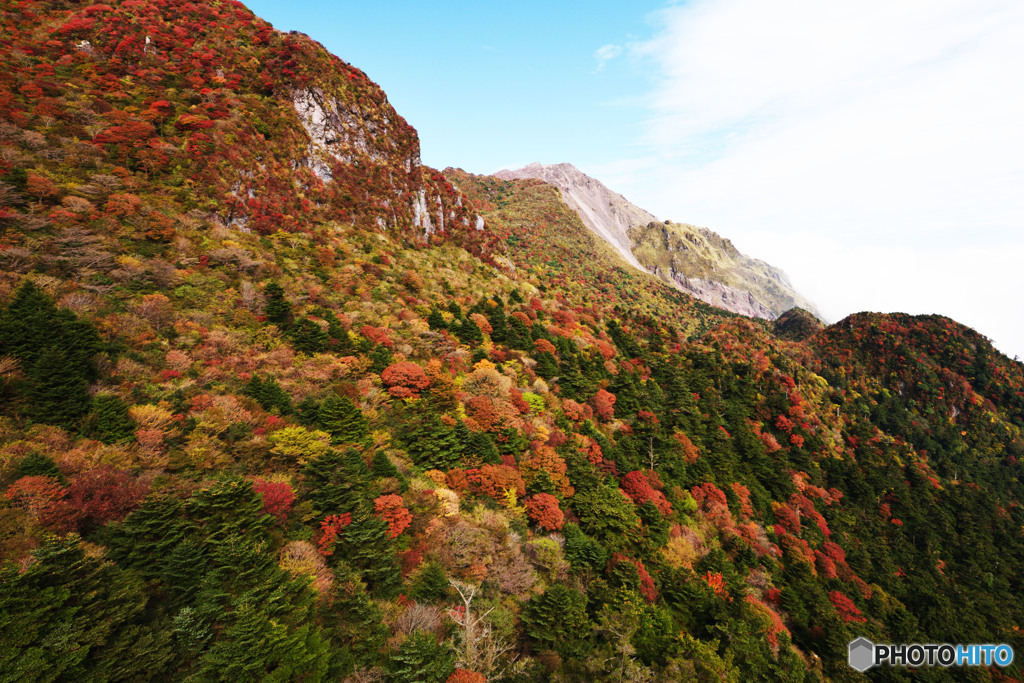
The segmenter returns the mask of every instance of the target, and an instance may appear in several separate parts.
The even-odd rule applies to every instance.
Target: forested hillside
[[[772,324],[722,312],[615,262],[549,185],[434,171],[419,165],[418,139],[375,84],[304,36],[278,33],[236,2],[179,3],[137,0],[87,6],[73,1],[0,2],[0,680],[337,680],[370,681],[727,680],[1012,680],[1022,669],[877,669],[858,675],[845,664],[848,641],[1009,643],[1024,653],[1020,458],[1024,453],[1024,366],[999,354],[977,333],[941,316],[859,314],[824,328],[807,312],[791,311]]]

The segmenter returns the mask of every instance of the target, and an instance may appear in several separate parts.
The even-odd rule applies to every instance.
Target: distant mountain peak
[[[559,188],[566,203],[592,232],[606,241],[633,267],[655,275],[690,295],[718,307],[757,318],[774,319],[790,308],[796,306],[815,311],[813,304],[793,289],[785,272],[762,261],[743,254],[727,239],[708,229],[660,220],[569,163],[545,164],[535,162],[516,170],[503,170],[493,175],[504,180],[532,178],[541,180]]]

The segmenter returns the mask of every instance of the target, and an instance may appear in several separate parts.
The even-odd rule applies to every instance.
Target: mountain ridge
[[[741,254],[729,241],[708,229],[660,220],[568,163],[548,165],[535,162],[519,169],[498,171],[494,176],[505,180],[529,178],[539,179],[558,187],[565,201],[592,231],[610,244],[633,267],[656,275],[672,285],[712,305],[737,313],[771,320],[793,307],[801,307],[820,316],[812,303],[794,290],[785,273],[761,260]]]

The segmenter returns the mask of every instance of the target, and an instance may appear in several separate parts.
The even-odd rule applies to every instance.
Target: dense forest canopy
[[[880,643],[1007,643],[1023,653],[1024,494],[1019,478],[1024,446],[1024,366],[999,354],[984,337],[942,316],[858,314],[826,327],[797,309],[768,324],[714,309],[618,262],[548,185],[421,167],[416,134],[365,76],[302,35],[279,33],[236,2],[0,0],[0,680],[388,680],[392,681],[701,680],[1014,680],[1022,668],[851,670],[846,645],[859,635]],[[315,123],[335,135],[321,148]]]

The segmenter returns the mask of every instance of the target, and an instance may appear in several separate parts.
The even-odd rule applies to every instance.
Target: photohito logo
[[[862,637],[850,642],[848,649],[848,663],[853,669],[862,672],[879,665],[920,667],[919,666],[995,666],[1006,667],[1013,663],[1014,655],[1012,647],[1005,644],[994,645],[988,644],[953,645],[949,644],[875,644]]]

